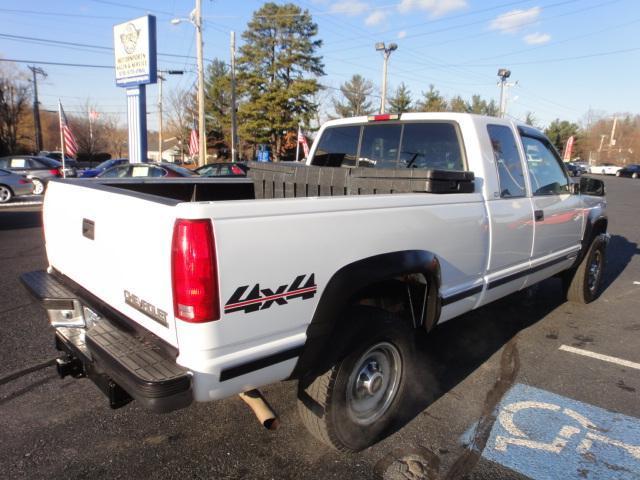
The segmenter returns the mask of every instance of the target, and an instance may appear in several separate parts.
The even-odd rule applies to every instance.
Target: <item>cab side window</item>
[[[502,198],[524,197],[526,193],[524,171],[513,132],[509,127],[501,125],[488,125],[487,128],[491,142],[499,178],[500,190],[500,194]]]
[[[535,196],[546,195],[557,195],[569,193],[569,180],[561,164],[561,160],[557,155],[553,148],[548,142],[541,139],[523,135],[521,138],[526,156],[533,193]]]

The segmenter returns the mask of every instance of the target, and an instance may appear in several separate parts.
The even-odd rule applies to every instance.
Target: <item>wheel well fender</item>
[[[323,291],[311,321],[306,331],[307,337],[303,351],[291,377],[296,377],[316,369],[318,365],[334,359],[339,355],[351,333],[349,329],[356,329],[355,325],[344,325],[339,322],[341,316],[352,303],[354,297],[371,286],[378,285],[395,278],[407,275],[422,274],[428,284],[426,304],[424,306],[423,326],[428,330],[436,324],[440,313],[440,264],[435,254],[421,250],[406,250],[382,254],[362,259],[344,266],[331,277]],[[340,331],[340,340],[334,341],[336,331]]]

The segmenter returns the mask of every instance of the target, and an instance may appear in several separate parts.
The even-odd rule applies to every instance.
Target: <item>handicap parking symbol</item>
[[[483,457],[536,480],[549,479],[631,479],[640,480],[640,419],[612,412],[539,389],[517,383],[505,396],[500,403],[497,418],[483,453]]]

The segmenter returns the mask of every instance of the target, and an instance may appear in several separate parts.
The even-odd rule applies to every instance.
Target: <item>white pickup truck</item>
[[[56,180],[50,183],[42,209],[49,269],[22,275],[23,283],[45,308],[55,332],[56,346],[64,353],[58,362],[59,374],[91,378],[108,396],[113,408],[135,399],[154,411],[164,412],[229,396],[285,379],[299,380],[299,409],[303,422],[318,439],[342,451],[358,451],[378,441],[397,416],[400,404],[410,388],[413,335],[554,275],[562,276],[569,300],[588,303],[598,295],[608,238],[603,182],[585,177],[573,184],[555,150],[541,132],[509,120],[455,113],[410,113],[399,115],[379,115],[331,121],[321,128],[305,165],[251,163],[247,179]]]

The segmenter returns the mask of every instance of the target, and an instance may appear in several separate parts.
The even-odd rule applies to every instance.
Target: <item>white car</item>
[[[593,174],[615,175],[622,167],[609,163],[604,163],[606,164],[590,166],[589,172]]]

